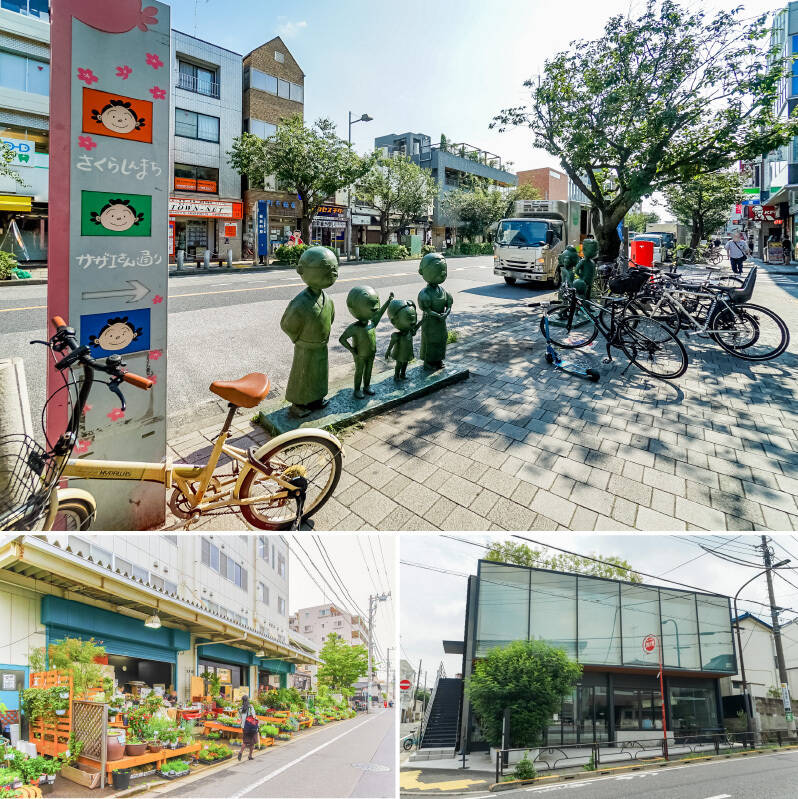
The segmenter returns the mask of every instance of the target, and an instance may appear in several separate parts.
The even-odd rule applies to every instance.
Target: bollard
[[[354,251],[355,256],[355,260],[358,261],[360,260],[360,256],[359,251],[360,250],[359,246],[355,246]]]
[[[210,260],[211,254],[209,249],[205,249],[203,256],[203,268],[210,269]]]
[[[177,272],[183,271],[185,256],[185,250],[180,249],[177,251],[176,258]]]
[[[21,358],[0,358],[0,496],[7,496],[14,491],[9,491],[9,483],[14,472],[15,462],[21,451],[22,442],[18,434],[33,435],[33,426],[30,412],[28,391],[25,377],[24,364]],[[15,438],[9,440],[4,437],[14,434]],[[26,497],[16,497],[22,501]],[[16,486],[17,491],[21,488]]]
[[[228,269],[232,268],[233,258],[233,252],[232,248],[228,248],[227,253],[227,267]]]

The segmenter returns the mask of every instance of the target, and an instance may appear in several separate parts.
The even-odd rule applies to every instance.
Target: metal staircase
[[[454,756],[458,733],[458,725],[463,686],[462,678],[447,678],[441,663],[422,724],[420,749],[412,759],[434,759]]]

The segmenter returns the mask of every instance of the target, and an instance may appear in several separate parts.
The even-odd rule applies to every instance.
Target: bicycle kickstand
[[[297,504],[297,516],[291,527],[292,531],[296,531],[300,530],[304,513],[304,507],[308,482],[305,477],[295,477],[290,480],[291,484],[297,489],[295,496]]]
[[[607,364],[614,362],[611,353],[611,347],[609,338],[606,343],[606,349],[607,354],[602,363]]]

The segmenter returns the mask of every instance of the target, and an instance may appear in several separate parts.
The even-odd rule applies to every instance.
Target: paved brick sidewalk
[[[342,479],[334,497],[314,518],[315,529],[452,530],[709,530],[798,529],[798,376],[798,343],[792,341],[789,352],[772,362],[752,365],[724,353],[715,343],[693,338],[685,340],[690,362],[686,375],[673,383],[647,378],[634,367],[621,374],[628,363],[620,351],[613,351],[619,362],[601,365],[602,349],[597,345],[586,351],[603,376],[597,385],[556,371],[546,364],[537,310],[505,305],[452,315],[462,340],[451,348],[449,360],[469,367],[471,379],[373,419],[343,434],[346,455]],[[798,281],[761,270],[754,301],[779,311],[794,333],[798,328]],[[173,445],[182,458],[209,442],[199,433]],[[206,523],[220,530],[242,526],[237,517],[227,516]],[[238,432],[259,442],[265,437],[243,421]]]

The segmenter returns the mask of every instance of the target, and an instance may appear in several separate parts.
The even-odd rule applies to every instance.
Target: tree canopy
[[[659,215],[654,212],[630,211],[625,218],[625,223],[628,230],[640,233],[645,233],[647,223],[655,223],[659,221]]]
[[[374,157],[362,157],[353,151],[346,141],[337,136],[334,124],[328,119],[319,119],[311,126],[306,126],[300,114],[280,122],[273,136],[263,139],[247,132],[233,140],[232,149],[227,153],[229,162],[234,169],[247,177],[253,186],[263,186],[266,178],[273,175],[278,183],[295,189],[302,202],[302,237],[307,242],[310,238],[310,222],[322,205],[339,190],[354,184],[371,168]]]
[[[15,157],[14,151],[8,143],[0,143],[0,176],[12,178],[17,184],[23,185],[24,181],[18,171],[10,166]]]
[[[479,183],[456,188],[443,194],[441,202],[443,211],[452,221],[464,237],[470,240],[477,236],[486,236],[490,226],[501,219],[506,215],[508,206],[507,196],[501,191],[484,186]]]
[[[486,740],[494,747],[501,746],[503,714],[506,707],[510,712],[510,747],[534,746],[540,742],[544,728],[554,713],[559,711],[563,698],[569,694],[581,675],[581,666],[569,658],[565,652],[540,641],[516,641],[504,647],[494,648],[475,664],[473,673],[467,681],[466,691]]]
[[[673,184],[665,188],[664,193],[667,205],[678,221],[692,226],[691,247],[696,247],[699,241],[728,221],[732,207],[742,199],[742,174],[733,172],[720,171],[704,175],[700,175],[683,183]]]
[[[493,543],[484,559],[491,561],[531,567],[578,573],[611,579],[618,579],[633,582],[642,582],[641,577],[635,573],[631,565],[624,559],[614,556],[590,555],[594,560],[565,553],[550,554],[546,550],[534,549],[525,544],[509,540]]]
[[[766,42],[769,32],[766,14],[752,20],[743,18],[744,6],[718,12],[711,18],[705,10],[689,10],[673,0],[649,0],[639,17],[616,15],[606,23],[602,37],[591,41],[578,41],[546,61],[541,77],[524,83],[530,89],[531,104],[502,110],[492,123],[502,129],[509,125],[528,125],[535,145],[558,157],[564,170],[592,204],[593,223],[603,256],[615,258],[621,245],[615,228],[634,204],[654,191],[727,167],[736,160],[748,161],[787,143],[798,130],[798,121],[778,119],[776,109],[781,79],[790,73],[792,65],[777,57],[769,58]]]
[[[355,187],[356,194],[364,203],[377,209],[380,215],[381,243],[388,244],[388,234],[406,227],[420,217],[427,217],[429,207],[437,194],[437,186],[429,170],[423,169],[406,156],[378,157],[371,166],[370,170],[358,181]]]
[[[318,669],[318,679],[320,684],[328,686],[332,691],[350,694],[354,685],[360,677],[365,676],[368,670],[368,652],[363,645],[348,645],[343,638],[335,633],[330,633],[318,655],[325,664]]]

